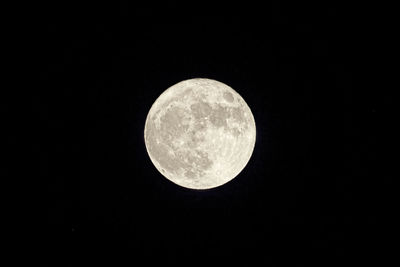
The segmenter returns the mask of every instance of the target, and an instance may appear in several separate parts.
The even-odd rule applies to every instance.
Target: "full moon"
[[[254,117],[249,107],[240,95],[228,85],[212,79],[197,78],[183,81],[171,86],[158,97],[152,106],[146,118],[144,133],[144,138],[147,151],[152,162],[159,172],[169,180],[180,186],[192,189],[208,189],[220,186],[235,178],[246,166],[252,154],[255,145],[256,135],[256,129]]]

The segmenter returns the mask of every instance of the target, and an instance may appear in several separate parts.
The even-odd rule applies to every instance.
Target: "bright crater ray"
[[[254,148],[256,136],[255,122],[250,109],[240,95],[227,85],[214,80],[197,78],[183,81],[176,84],[164,91],[151,107],[145,123],[145,144],[151,160],[157,169],[169,180],[181,186],[194,189],[208,189],[222,185],[236,177],[248,163]]]

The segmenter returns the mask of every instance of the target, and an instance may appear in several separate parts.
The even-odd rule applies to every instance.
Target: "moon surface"
[[[208,189],[220,186],[235,178],[246,166],[254,149],[256,137],[256,128],[254,118],[250,109],[241,96],[229,86],[216,80],[201,78],[184,80],[172,86],[163,92],[156,100],[147,115],[144,132],[145,145],[151,161],[160,173],[169,180],[178,185],[192,189]]]

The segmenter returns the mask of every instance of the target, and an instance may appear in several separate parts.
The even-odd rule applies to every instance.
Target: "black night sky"
[[[173,5],[138,7],[132,2],[108,6],[43,6],[43,16],[38,16],[39,26],[35,30],[40,87],[33,95],[32,101],[37,137],[32,145],[37,169],[46,188],[42,203],[46,210],[43,266],[146,266],[165,263],[238,264],[242,266],[337,266],[343,263],[378,262],[394,251],[386,244],[390,235],[388,224],[392,217],[388,204],[394,199],[389,190],[393,182],[389,166],[394,160],[388,156],[388,144],[383,137],[389,132],[387,125],[394,123],[384,114],[391,113],[393,99],[384,92],[374,90],[368,73],[363,71],[371,64],[365,38],[362,20],[350,7],[323,5],[286,5],[273,2],[257,7],[192,5],[183,6]],[[245,100],[252,110],[257,125],[257,138],[254,152],[246,168],[232,181],[221,187],[204,191],[184,189],[168,181],[156,170],[146,152],[143,135],[146,115],[156,98],[167,88],[180,81],[198,77],[216,79],[234,88]]]

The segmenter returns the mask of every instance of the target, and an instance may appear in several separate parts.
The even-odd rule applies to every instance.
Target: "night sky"
[[[37,136],[32,145],[38,174],[46,186],[43,201],[45,227],[42,266],[148,266],[153,263],[216,264],[238,263],[242,266],[319,266],[380,262],[394,251],[389,245],[390,231],[393,175],[390,166],[394,161],[389,152],[392,120],[386,115],[393,111],[393,98],[384,91],[374,88],[371,75],[364,71],[371,63],[365,24],[352,8],[341,6],[268,3],[264,6],[208,6],[204,3],[184,6],[172,5],[138,7],[132,2],[103,6],[44,6],[33,41],[38,48],[35,53],[41,86],[33,93],[32,104]],[[151,163],[144,144],[144,126],[147,113],[155,100],[164,90],[178,82],[189,78],[212,78],[229,85],[243,97],[253,112],[257,129],[257,137],[254,152],[247,166],[235,179],[221,187],[204,191],[196,191],[179,187],[165,179]]]

